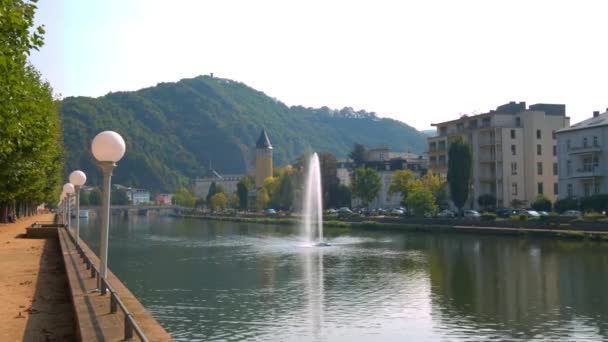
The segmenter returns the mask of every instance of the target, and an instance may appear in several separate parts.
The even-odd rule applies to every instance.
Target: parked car
[[[277,213],[275,209],[269,208],[264,211],[265,214],[269,216],[273,216],[277,215]]]
[[[339,212],[335,209],[331,208],[329,209],[327,209],[326,212],[328,214],[336,214]]]
[[[541,217],[540,213],[534,210],[526,210],[528,217],[533,219],[535,218],[537,219]]]
[[[516,210],[515,210],[511,208],[502,208],[495,211],[496,215],[503,218],[508,218],[514,215]]]
[[[446,209],[447,210],[443,210],[437,214],[437,217],[442,218],[453,218],[456,216],[454,212]]]
[[[560,216],[573,217],[578,217],[582,216],[582,215],[581,211],[575,210],[566,210],[568,211],[564,211]]]
[[[394,208],[396,209],[392,209],[390,212],[391,215],[400,216],[404,215],[404,211],[400,209]]]
[[[352,215],[354,213],[347,207],[342,207],[337,210],[338,215],[339,219],[341,217],[348,217]]]
[[[539,211],[537,212],[541,215],[539,216],[549,216],[549,213],[545,211]]]
[[[464,217],[470,219],[478,219],[482,216],[481,215],[478,211],[474,210],[465,210],[464,213]]]

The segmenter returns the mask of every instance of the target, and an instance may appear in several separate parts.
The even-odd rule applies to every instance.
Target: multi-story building
[[[394,172],[398,170],[412,170],[416,179],[426,172],[427,164],[427,160],[419,156],[412,153],[391,152],[386,146],[381,148],[371,149],[366,152],[365,160],[363,163],[357,164],[351,161],[339,161],[337,169],[337,177],[342,185],[350,186],[355,169],[362,167],[375,169],[379,173],[382,184],[380,192],[376,198],[370,204],[370,208],[375,209],[382,208],[386,209],[400,207],[402,199],[401,194],[388,195],[388,190],[390,186]],[[361,201],[357,198],[353,198],[352,202],[352,206],[357,207],[362,205]]]
[[[236,191],[238,182],[243,178],[243,175],[221,175],[216,170],[210,169],[205,177],[195,179],[194,192],[195,196],[200,198],[204,198],[207,196],[212,183],[215,182],[217,186],[220,185],[223,187],[225,194],[230,195]]]
[[[608,109],[603,114],[598,111],[593,113],[593,117],[556,132],[557,138],[558,167],[559,179],[559,198],[575,197],[579,198],[599,194],[608,193]]]
[[[450,141],[453,137],[460,136],[471,145],[473,158],[472,177],[472,187],[467,207],[478,208],[477,200],[480,195],[491,194],[495,196],[499,207],[507,207],[517,202],[523,205],[529,205],[539,195],[543,195],[553,201],[558,194],[557,159],[555,132],[570,125],[565,112],[565,104],[537,104],[527,107],[525,102],[511,102],[486,113],[470,116],[464,115],[455,120],[434,124],[437,129],[437,135],[428,139],[429,168],[443,177],[447,177],[448,153]]]

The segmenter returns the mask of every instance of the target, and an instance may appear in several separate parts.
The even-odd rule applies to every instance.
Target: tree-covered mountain
[[[67,163],[66,170],[83,169],[89,176],[89,184],[99,184],[100,173],[90,152],[90,144],[95,134],[105,130],[117,130],[124,138],[127,145],[126,155],[114,172],[113,182],[160,191],[173,191],[180,185],[204,174],[209,166],[224,174],[250,172],[253,167],[255,142],[262,128],[266,128],[273,144],[275,165],[283,165],[294,161],[301,153],[312,150],[333,152],[340,158],[345,157],[355,142],[372,147],[387,145],[394,151],[409,151],[421,153],[425,146],[425,136],[413,128],[399,121],[377,117],[374,113],[349,109],[333,110],[325,107],[316,109],[299,106],[290,107],[242,83],[204,76],[172,83],[166,83],[132,92],[115,92],[98,98],[80,97],[64,98],[61,107]]]

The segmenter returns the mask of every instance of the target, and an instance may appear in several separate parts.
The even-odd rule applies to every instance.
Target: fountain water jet
[[[304,215],[304,225],[303,229],[306,241],[312,245],[317,246],[329,246],[329,244],[323,241],[322,193],[321,182],[320,163],[317,153],[314,153],[311,157],[309,161],[305,184],[303,213]],[[317,238],[315,242],[315,234]]]

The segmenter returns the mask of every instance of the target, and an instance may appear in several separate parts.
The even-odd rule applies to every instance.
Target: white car
[[[455,213],[453,211],[449,210],[445,209],[447,210],[443,210],[437,214],[437,217],[444,218],[453,218],[455,217]]]
[[[465,210],[464,213],[464,217],[467,218],[473,219],[477,219],[481,217],[481,215],[478,211],[474,210]]]
[[[574,217],[580,217],[582,215],[580,211],[576,210],[567,210],[562,213],[561,216]]]

